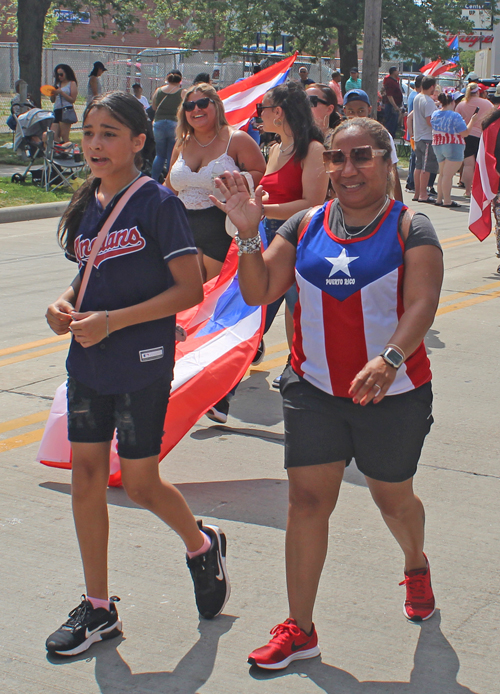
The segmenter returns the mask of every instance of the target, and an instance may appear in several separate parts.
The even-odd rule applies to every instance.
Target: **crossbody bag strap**
[[[96,258],[111,227],[131,197],[144,185],[152,180],[150,177],[144,176],[135,181],[125,192],[117,203],[99,232],[93,244],[85,269],[74,310],[79,311],[83,300],[93,266]]]

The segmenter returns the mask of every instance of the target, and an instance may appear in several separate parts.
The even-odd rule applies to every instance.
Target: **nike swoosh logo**
[[[101,624],[103,625],[100,625],[94,629],[92,630],[88,630],[90,629],[86,628],[85,638],[87,639],[105,626],[105,624]]]
[[[221,565],[219,555],[219,553],[217,553],[217,557],[218,567],[219,571],[216,577],[217,580],[222,581],[224,580],[224,576]]]
[[[294,641],[292,642],[291,647],[291,651],[294,652],[298,651],[298,650],[302,649],[306,646],[311,642],[312,638],[310,639],[304,643],[299,645],[296,645]]]

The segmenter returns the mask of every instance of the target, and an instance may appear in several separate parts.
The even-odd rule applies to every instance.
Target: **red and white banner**
[[[496,169],[497,163],[495,155],[495,149],[500,126],[500,117],[483,131],[476,160],[471,194],[469,218],[469,229],[481,242],[490,234],[492,225],[491,218],[491,203],[499,191],[500,176]]]
[[[261,102],[265,93],[274,87],[288,80],[290,69],[296,59],[298,51],[294,55],[267,68],[254,75],[242,80],[219,91],[219,95],[223,102],[227,119],[230,125],[237,129],[243,128],[255,114],[255,104]]]
[[[176,360],[160,455],[161,461],[199,419],[243,378],[254,357],[262,337],[265,318],[265,307],[247,305],[244,301],[239,288],[237,277],[237,247],[233,241],[220,275],[204,285],[205,299],[200,305],[177,315],[177,323],[185,329],[188,335],[187,340],[176,344]],[[66,383],[57,390],[37,456],[38,461],[49,466],[71,469],[71,449],[67,437]],[[120,486],[121,477],[115,437],[112,446],[110,461],[110,486]]]
[[[431,77],[435,77],[443,73],[448,71],[451,67],[456,67],[456,63],[449,61],[444,61],[439,58],[438,59],[420,68],[420,72],[427,76]]]

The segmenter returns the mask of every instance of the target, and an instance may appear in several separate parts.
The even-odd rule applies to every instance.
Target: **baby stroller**
[[[11,181],[17,183],[21,183],[26,181],[27,174],[31,171],[32,179],[33,180],[41,180],[43,169],[30,171],[37,157],[43,156],[44,149],[43,134],[49,129],[53,122],[54,116],[52,112],[36,108],[34,108],[16,118],[17,123],[14,138],[14,151],[21,156],[23,160],[29,163],[24,173],[16,173],[12,176]]]

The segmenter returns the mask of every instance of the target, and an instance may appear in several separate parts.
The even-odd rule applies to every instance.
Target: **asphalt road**
[[[55,243],[56,219],[0,225],[0,526],[1,548],[0,575],[0,693],[143,694],[286,694],[324,692],[331,694],[494,694],[499,691],[499,636],[500,608],[498,574],[500,473],[498,462],[498,363],[500,284],[493,238],[480,244],[467,231],[467,206],[452,211],[419,204],[434,222],[444,247],[446,274],[439,313],[426,341],[434,372],[435,424],[425,446],[415,485],[427,512],[427,547],[439,610],[433,619],[421,626],[408,624],[401,613],[404,596],[402,556],[371,501],[362,476],[351,466],[347,471],[338,507],[331,521],[330,548],[321,583],[315,617],[323,656],[290,666],[284,673],[265,674],[248,668],[246,654],[267,641],[270,628],[288,616],[284,580],[284,538],[288,488],[282,463],[283,432],[280,397],[269,385],[286,360],[283,319],[279,317],[268,337],[266,361],[250,373],[239,389],[226,426],[216,426],[204,416],[160,466],[164,475],[179,486],[197,516],[222,525],[228,536],[228,565],[233,590],[224,615],[211,622],[199,622],[180,540],[156,518],[132,504],[121,489],[109,490],[111,526],[110,551],[111,591],[121,597],[119,608],[124,625],[124,637],[101,644],[71,661],[49,661],[43,648],[46,637],[78,602],[84,587],[71,514],[69,473],[39,465],[34,459],[54,390],[64,380],[67,340],[54,337],[43,320],[46,307],[62,290],[76,272]]]

